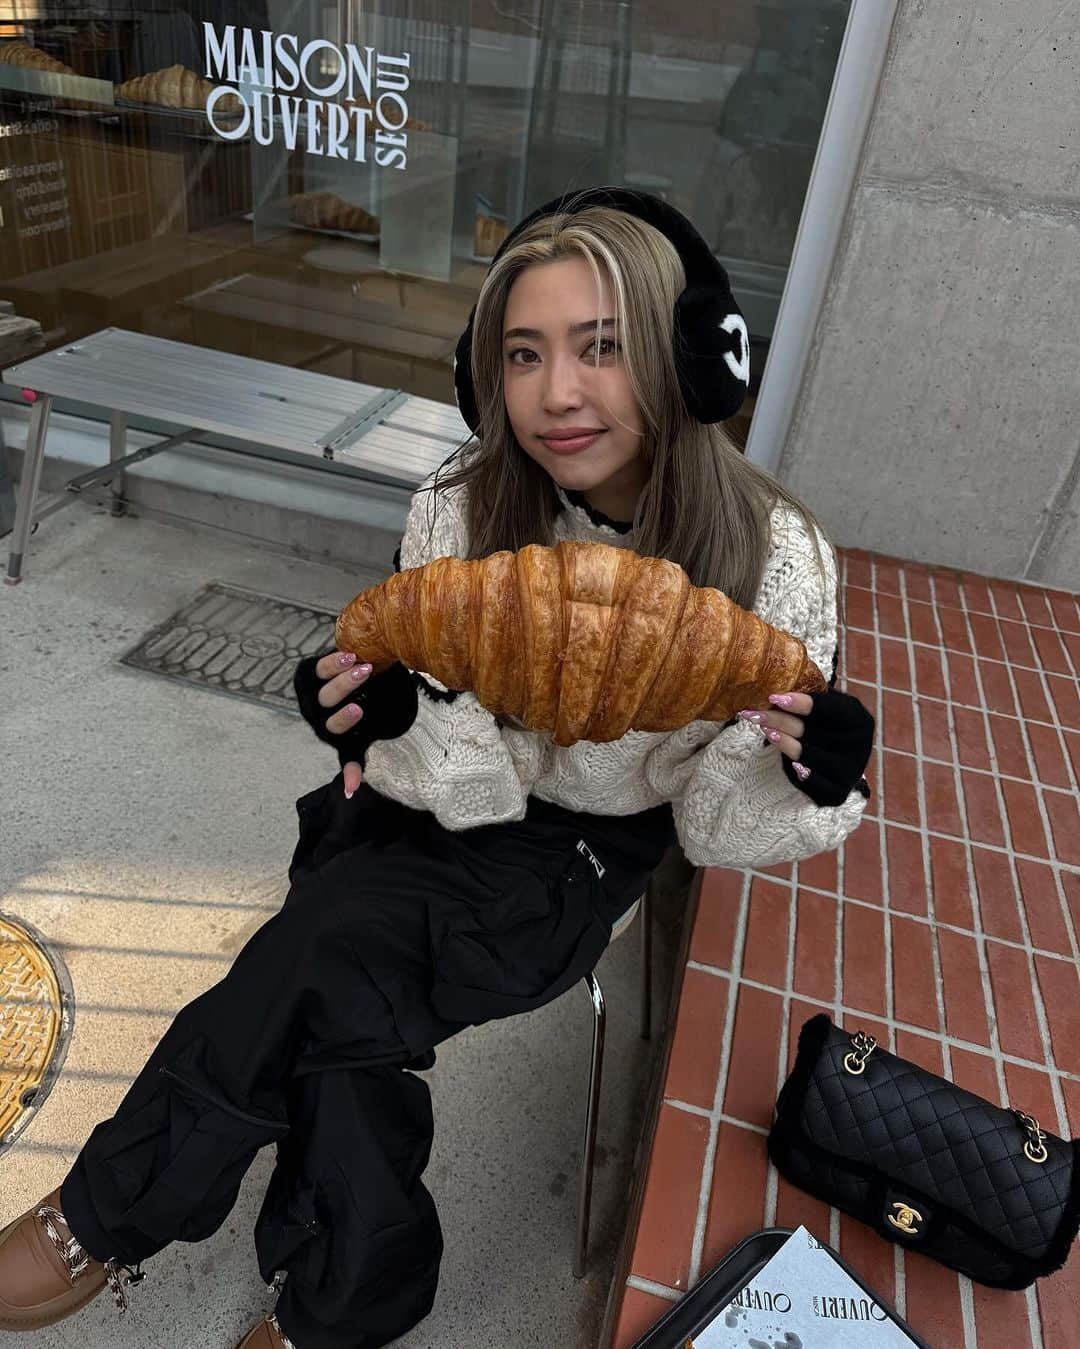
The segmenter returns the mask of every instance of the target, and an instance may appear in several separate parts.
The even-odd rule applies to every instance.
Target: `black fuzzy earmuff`
[[[731,292],[727,272],[688,219],[662,199],[641,191],[617,187],[599,187],[582,192],[569,192],[536,209],[508,234],[492,259],[493,264],[524,228],[541,216],[559,212],[575,213],[591,205],[608,205],[641,218],[664,234],[677,249],[685,269],[686,285],[675,304],[673,347],[682,398],[689,413],[703,424],[715,423],[734,415],[742,405],[750,382],[750,345],[746,321]],[[471,374],[471,346],[476,304],[457,343],[453,365],[455,398],[463,419],[475,435],[479,429],[480,421]]]

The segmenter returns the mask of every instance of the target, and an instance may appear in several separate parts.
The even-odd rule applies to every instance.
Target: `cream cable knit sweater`
[[[699,719],[674,732],[629,732],[617,741],[557,747],[549,734],[503,725],[466,690],[450,701],[435,700],[420,691],[416,721],[402,737],[374,742],[366,754],[365,777],[375,790],[412,808],[430,811],[449,830],[524,819],[529,794],[571,809],[606,815],[627,815],[670,801],[678,839],[686,859],[693,865],[743,867],[798,860],[837,848],[861,821],[868,799],[855,789],[839,807],[820,807],[784,776],[780,750],[742,720],[727,726]],[[830,582],[824,610],[820,600],[821,582],[810,539],[801,517],[779,502],[772,516],[773,538],[755,611],[761,618],[798,636],[828,680],[837,643],[836,576],[831,549],[821,540]],[[444,556],[464,557],[467,550],[462,487],[439,495],[430,543],[427,536],[436,502],[431,474],[413,496],[399,553],[402,571]],[[563,508],[555,523],[555,541],[570,539],[634,547],[634,534],[596,523],[556,485]],[[419,671],[434,690],[447,690],[434,676]]]

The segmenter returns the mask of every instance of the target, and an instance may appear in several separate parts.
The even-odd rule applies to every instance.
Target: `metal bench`
[[[162,452],[218,433],[243,443],[225,449],[253,457],[291,463],[413,491],[470,433],[456,406],[362,383],[110,327],[1,371],[4,382],[22,388],[32,410],[5,584],[17,584],[23,577],[30,536],[41,520],[70,503],[85,487],[112,481],[112,515],[124,514],[124,471],[128,466]],[[50,412],[54,397],[73,398],[110,410],[110,462],[71,479],[54,499],[35,513]],[[127,416],[146,416],[186,427],[177,434],[127,454]]]

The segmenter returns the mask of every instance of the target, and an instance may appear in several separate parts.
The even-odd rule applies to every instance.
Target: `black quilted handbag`
[[[931,1257],[979,1283],[1019,1290],[1063,1266],[1080,1222],[1080,1141],[1061,1139],[1042,1130],[1030,1115],[998,1106],[876,1046],[874,1038],[862,1032],[846,1033],[822,1013],[803,1024],[795,1064],[779,1095],[767,1150],[778,1171],[796,1186],[868,1224],[882,1236]]]

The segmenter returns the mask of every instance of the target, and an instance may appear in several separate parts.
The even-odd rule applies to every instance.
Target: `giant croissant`
[[[695,587],[679,564],[606,544],[563,541],[553,547],[534,545],[467,561],[447,556],[397,574],[357,595],[337,617],[336,646],[371,662],[375,675],[399,660],[457,690],[471,690],[487,711],[514,716],[529,730],[551,731],[556,745],[617,740],[629,730],[667,732],[697,719],[728,721],[738,709],[762,703],[769,693],[790,690],[825,692],[826,682],[797,637],[769,624],[713,587]]]

